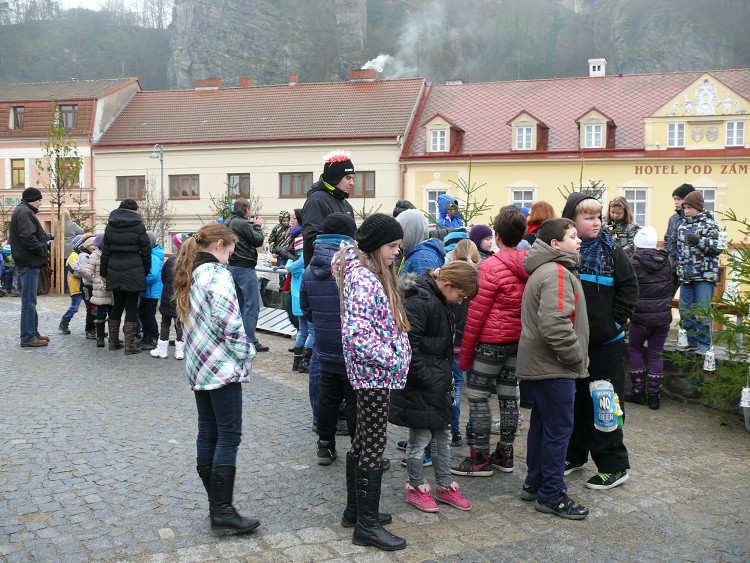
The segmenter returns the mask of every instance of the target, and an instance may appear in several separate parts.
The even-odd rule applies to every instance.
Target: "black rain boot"
[[[299,366],[301,361],[303,357],[304,347],[294,347],[293,350],[294,357],[292,371],[298,371]]]
[[[355,482],[356,476],[356,467],[358,462],[358,458],[348,452],[346,455],[346,472],[347,494],[347,504],[342,516],[341,525],[345,528],[351,528],[355,526],[357,522],[357,507],[356,486]],[[392,520],[392,516],[388,513],[379,513],[379,520],[381,525],[391,524]]]
[[[209,502],[209,506],[212,501],[211,492],[211,484],[212,464],[204,464],[206,465],[197,464],[196,468],[199,475],[202,481],[208,497]]]
[[[648,373],[648,383],[647,388],[648,400],[648,405],[651,410],[658,410],[660,407],[660,395],[663,383],[664,376],[661,374]]]
[[[404,549],[407,545],[406,540],[392,534],[383,528],[379,521],[379,505],[381,493],[382,469],[372,470],[364,470],[358,467],[355,471],[355,479],[358,511],[357,522],[354,529],[352,540],[353,544],[363,546],[373,546],[384,551],[392,551]]]
[[[108,321],[109,343],[109,350],[118,350],[123,348],[123,342],[119,339],[120,325],[121,321],[118,319],[113,319],[109,318]]]
[[[144,332],[143,337],[138,345],[140,349],[145,350],[152,350],[156,348],[154,341],[153,336],[149,333]]]
[[[212,468],[210,484],[210,491],[211,503],[210,508],[211,530],[215,532],[234,533],[247,533],[257,528],[260,524],[260,520],[242,517],[232,505],[234,481],[236,468],[230,465],[219,465]]]
[[[126,321],[123,328],[124,338],[124,356],[142,353],[143,350],[135,344],[135,340],[137,329],[137,322],[130,321]]]
[[[62,318],[60,322],[58,327],[61,333],[67,335],[71,334],[71,332],[69,328],[70,319],[68,318]]]
[[[101,348],[105,347],[105,332],[104,319],[99,321],[95,321],[96,339],[96,346]]]
[[[298,367],[298,371],[301,373],[309,373],[310,362],[312,355],[312,348],[304,348],[304,355]]]
[[[646,385],[646,372],[641,370],[631,370],[630,373],[631,384],[632,390],[625,393],[624,400],[627,402],[643,405],[647,404]]]

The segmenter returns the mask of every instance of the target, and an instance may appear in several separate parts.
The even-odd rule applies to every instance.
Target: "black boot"
[[[358,462],[358,458],[347,452],[346,457],[346,471],[347,493],[347,502],[346,507],[342,516],[341,525],[345,528],[351,528],[355,526],[357,522],[357,502],[355,480],[356,467]],[[385,513],[379,513],[379,520],[381,525],[391,524],[392,520],[391,514]]]
[[[62,318],[59,324],[59,329],[62,334],[66,334],[67,335],[71,334],[71,332],[69,328],[70,319],[68,318]]]
[[[202,481],[208,497],[209,502],[209,506],[212,501],[211,492],[211,484],[212,464],[204,464],[206,465],[197,464],[196,468],[199,475]]]
[[[357,522],[353,534],[352,541],[355,545],[366,546],[373,546],[384,551],[392,551],[404,549],[407,545],[405,540],[385,530],[379,521],[379,505],[381,493],[382,469],[372,470],[364,470],[358,467],[355,471],[356,479],[355,478],[358,511]]]
[[[149,333],[144,332],[143,337],[138,345],[142,350],[152,350],[156,348],[153,336]]]
[[[105,347],[105,329],[104,320],[99,321],[95,321],[96,339],[96,347]]]
[[[236,467],[229,465],[219,465],[212,468],[210,484],[210,491],[211,502],[210,509],[211,529],[216,532],[235,533],[247,533],[257,528],[260,524],[260,520],[242,517],[232,505],[234,480]]]
[[[293,352],[294,355],[292,371],[297,371],[299,367],[301,361],[303,357],[304,347],[294,347]]]
[[[298,371],[301,373],[309,373],[310,362],[312,355],[312,348],[304,348],[304,355],[301,360],[298,367]]]

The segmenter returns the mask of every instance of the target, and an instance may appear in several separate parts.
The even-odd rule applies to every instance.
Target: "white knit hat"
[[[640,229],[636,234],[634,238],[634,243],[637,248],[648,249],[657,249],[657,234],[655,228],[650,226],[647,226]]]

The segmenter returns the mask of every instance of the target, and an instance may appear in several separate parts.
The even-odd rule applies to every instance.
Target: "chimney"
[[[222,87],[222,78],[210,78],[208,79],[196,79],[194,82],[194,88],[197,90],[216,90]]]
[[[240,77],[239,80],[239,87],[242,88],[248,88],[252,87],[252,79],[248,77]]]
[[[607,61],[606,58],[594,58],[588,59],[589,69],[589,77],[602,77],[606,76],[606,65]]]
[[[355,69],[351,71],[351,82],[372,82],[377,80],[378,72],[376,69]]]
[[[288,84],[289,86],[293,86],[297,85],[299,81],[298,74],[294,73],[290,73],[288,76]]]

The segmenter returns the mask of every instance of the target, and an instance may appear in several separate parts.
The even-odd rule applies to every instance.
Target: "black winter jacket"
[[[337,188],[332,191],[328,189],[324,183],[321,175],[320,179],[312,185],[307,194],[307,198],[303,208],[303,214],[304,266],[308,266],[314,253],[314,242],[318,235],[323,232],[323,226],[326,216],[336,212],[342,212],[355,218],[353,209],[347,200],[350,195]]]
[[[231,266],[236,266],[248,268],[255,268],[257,264],[257,248],[263,246],[264,235],[260,226],[255,226],[242,216],[233,213],[225,224],[228,227],[234,232],[238,239],[234,251],[227,262]]]
[[[642,249],[637,252],[632,260],[633,266],[637,276],[639,285],[639,298],[630,321],[641,326],[652,327],[665,326],[670,324],[672,320],[671,304],[672,298],[671,273],[671,265],[668,252],[658,249]]]
[[[176,254],[167,259],[162,267],[161,278],[163,285],[162,293],[159,307],[159,311],[162,316],[177,318],[176,304],[173,300],[174,296],[174,268],[177,257]]]
[[[136,211],[119,208],[110,213],[104,235],[100,269],[101,278],[106,278],[106,290],[113,291],[143,292],[146,288],[146,275],[151,269],[151,245],[141,215]]]
[[[331,272],[331,260],[339,249],[338,244],[331,244],[324,242],[329,235],[321,235],[314,246],[314,253],[309,266],[304,272],[300,293],[300,306],[307,320],[312,322],[315,329],[315,343],[322,372],[345,375],[346,369],[343,354],[339,290]],[[335,235],[338,241],[343,237]],[[351,238],[345,237],[349,241],[353,242]]]
[[[48,238],[40,222],[36,217],[37,209],[22,200],[13,211],[11,218],[9,237],[13,259],[17,267],[41,267],[47,264],[49,255],[47,242]]]
[[[399,280],[399,286],[404,293],[404,305],[411,328],[409,333],[412,355],[405,389],[391,391],[390,400],[389,421],[394,424],[411,428],[428,429],[446,428],[451,421],[453,376],[452,368],[454,323],[452,313],[435,281],[430,274],[420,275],[408,274]]]

